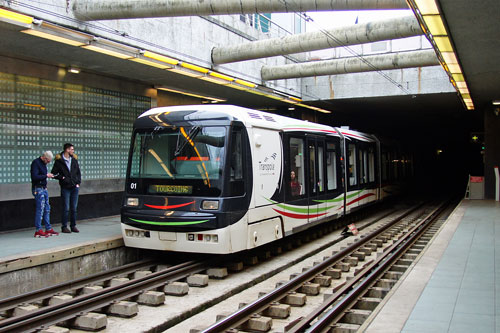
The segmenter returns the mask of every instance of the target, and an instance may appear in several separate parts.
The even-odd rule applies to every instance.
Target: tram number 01
[[[137,183],[131,183],[130,185],[130,189],[135,190],[137,189]]]

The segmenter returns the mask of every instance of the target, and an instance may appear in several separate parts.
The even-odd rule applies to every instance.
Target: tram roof
[[[153,108],[140,115],[139,118],[143,117],[163,114],[166,116],[170,113],[186,111],[197,111],[196,116],[191,120],[209,120],[222,115],[231,121],[235,120],[240,121],[248,127],[257,127],[283,131],[284,132],[303,132],[312,133],[335,136],[339,136],[338,130],[345,136],[349,138],[365,141],[375,141],[372,136],[356,131],[343,128],[336,129],[329,126],[274,114],[252,109],[231,105],[220,104],[212,105],[200,104],[202,105],[191,105],[164,107]]]

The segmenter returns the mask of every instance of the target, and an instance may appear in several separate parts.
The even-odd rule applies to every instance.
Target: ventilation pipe
[[[263,80],[274,80],[318,76],[343,74],[384,70],[418,67],[434,66],[440,64],[433,49],[424,50],[385,54],[329,60],[284,65],[280,66],[263,66],[261,70],[261,76]]]
[[[212,61],[216,64],[221,64],[239,61],[296,53],[332,48],[341,46],[354,45],[378,41],[416,36],[422,34],[420,26],[413,14],[403,17],[383,20],[362,24],[335,28],[324,31],[317,31],[288,36],[283,38],[275,38],[250,42],[222,47],[217,47],[212,50]]]
[[[75,16],[82,20],[102,20],[117,19],[163,17],[211,15],[242,14],[299,12],[316,11],[347,10],[390,9],[409,9],[405,0],[284,0],[201,0],[197,1],[189,0],[74,0],[73,9]]]

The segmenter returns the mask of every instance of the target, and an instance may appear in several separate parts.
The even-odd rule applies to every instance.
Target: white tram
[[[125,195],[121,215],[121,223],[125,246],[170,251],[224,254],[250,249],[269,243],[318,224],[330,221],[361,207],[379,200],[393,191],[390,175],[394,169],[389,152],[381,151],[380,143],[375,136],[346,129],[331,127],[230,105],[196,105],[188,106],[155,108],[144,113],[135,121],[127,171]]]

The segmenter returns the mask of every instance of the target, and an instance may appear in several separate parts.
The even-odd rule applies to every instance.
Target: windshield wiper
[[[189,141],[193,141],[196,136],[200,131],[201,130],[201,126],[193,126],[185,136],[185,140],[179,145],[179,141],[178,141],[177,147],[174,153],[174,157],[175,157],[179,156],[181,152],[185,147]]]

